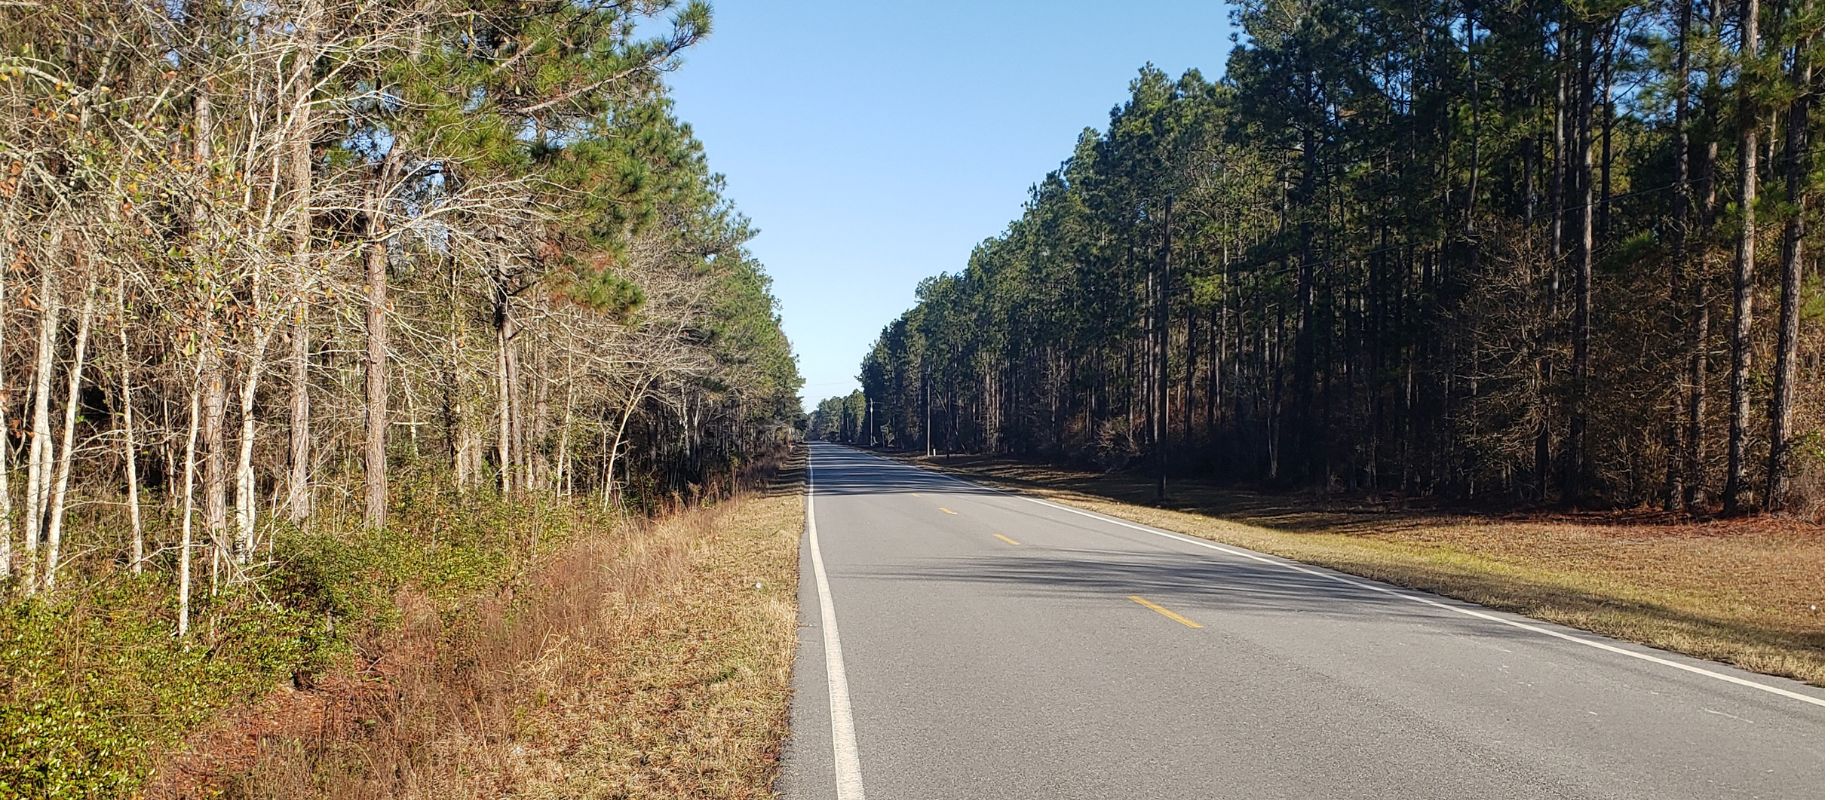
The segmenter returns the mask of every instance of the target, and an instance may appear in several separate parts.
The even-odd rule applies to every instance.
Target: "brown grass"
[[[798,542],[803,516],[798,472],[788,472],[771,489],[626,530],[587,533],[538,564],[507,591],[460,605],[455,613],[440,613],[418,598],[400,597],[405,621],[375,662],[328,679],[310,691],[282,690],[193,740],[192,750],[160,782],[155,797],[215,793],[244,798],[482,798],[769,797],[784,736],[795,629]]]
[[[1772,517],[1692,522],[1649,513],[1608,513],[1481,515],[1404,508],[1399,504],[1332,500],[1311,495],[1264,494],[1173,480],[1168,505],[1154,506],[1154,481],[1147,476],[1082,472],[1005,459],[913,459],[1057,501],[1170,530],[1227,543],[1762,672],[1824,685],[1824,529],[1811,523]]]

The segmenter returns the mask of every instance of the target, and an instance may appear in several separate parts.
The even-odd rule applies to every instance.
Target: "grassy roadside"
[[[1482,516],[1329,501],[1310,495],[1269,495],[1185,481],[1171,481],[1169,505],[1155,507],[1153,479],[1140,475],[1091,473],[1007,459],[976,457],[928,458],[901,456],[905,460],[1120,518],[1461,599],[1615,637],[1819,685],[1824,683],[1824,530],[1819,525],[1773,518],[1681,523],[1645,515],[1606,514]]]
[[[281,689],[199,734],[153,787],[153,797],[224,796],[234,798],[418,798],[769,797],[785,727],[795,632],[798,544],[804,514],[798,469],[779,474],[768,488],[656,521],[583,531],[535,562],[514,582],[445,607],[409,592],[395,596],[403,621],[365,660],[329,673],[308,690]]]

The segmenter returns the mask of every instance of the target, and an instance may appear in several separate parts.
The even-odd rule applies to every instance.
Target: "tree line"
[[[1034,187],[1019,219],[974,249],[963,270],[923,281],[916,306],[885,327],[861,363],[860,383],[877,412],[869,438],[897,447],[1017,453],[1119,466],[1154,457],[1163,468],[1278,486],[1732,513],[1760,507],[1822,513],[1823,296],[1822,264],[1823,4],[1812,0],[1654,0],[1400,3],[1362,0],[1252,0],[1236,14],[1242,36],[1220,81],[1142,68],[1104,131],[1084,130],[1069,158]]]
[[[866,434],[872,422],[869,418],[872,410],[862,390],[855,390],[847,395],[828,398],[820,402],[813,411],[808,414],[805,432],[806,438],[850,444],[872,445],[876,443],[866,440]]]
[[[88,572],[164,570],[175,576],[179,631],[188,624],[193,581],[207,561],[212,586],[246,579],[277,532],[349,517],[375,528],[426,488],[643,506],[709,489],[784,442],[797,418],[798,375],[763,268],[746,249],[751,224],[727,201],[688,125],[675,118],[663,78],[711,28],[704,3],[549,0],[275,0],[271,2],[32,0],[0,7],[0,465],[0,580],[22,595],[52,591],[79,559]],[[67,545],[73,526],[87,526],[82,548]]]

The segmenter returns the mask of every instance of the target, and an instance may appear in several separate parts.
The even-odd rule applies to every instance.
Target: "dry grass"
[[[1057,501],[1170,530],[1219,541],[1762,672],[1824,685],[1824,528],[1790,519],[1768,518],[1687,522],[1650,514],[1476,515],[1327,500],[1310,495],[1268,495],[1182,481],[1172,482],[1169,505],[1154,506],[1154,481],[1143,476],[1081,472],[1003,459],[960,458],[917,460]]]
[[[282,691],[231,719],[194,745],[201,752],[248,743],[248,757],[225,760],[203,784],[245,798],[500,798],[769,797],[786,720],[795,626],[798,543],[803,517],[798,472],[784,473],[771,489],[630,530],[588,533],[541,562],[507,591],[441,613],[414,597],[399,598],[406,620],[378,661],[307,691]]]

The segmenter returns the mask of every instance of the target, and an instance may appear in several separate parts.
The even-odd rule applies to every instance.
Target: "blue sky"
[[[772,275],[784,322],[805,378],[804,405],[853,390],[860,360],[880,329],[914,302],[914,287],[922,277],[961,269],[975,243],[997,234],[1019,213],[1029,187],[1067,157],[1082,127],[1101,128],[1138,68],[1149,61],[1174,76],[1197,67],[1211,80],[1221,75],[1231,45],[1228,6],[1217,2],[874,2],[768,2],[764,0],[713,0],[713,34],[685,55],[683,67],[669,76],[679,113],[705,144],[711,166],[728,179],[728,194],[762,232],[750,245]]]

